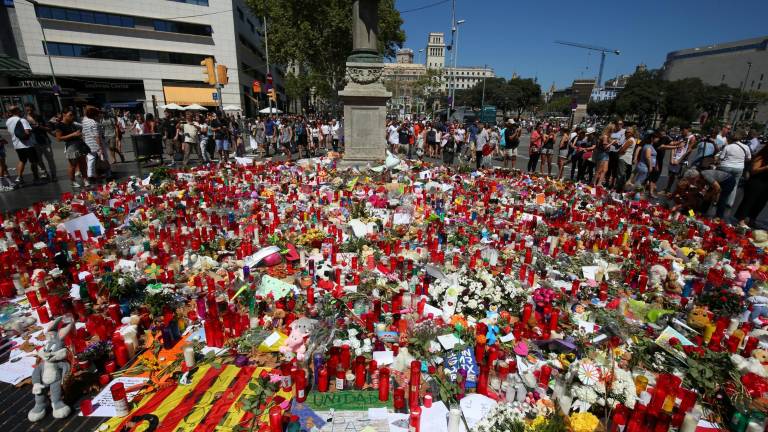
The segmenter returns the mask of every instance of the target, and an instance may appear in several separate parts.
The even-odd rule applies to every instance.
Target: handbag
[[[592,151],[587,151],[582,154],[582,159],[585,160],[591,160],[593,153]]]

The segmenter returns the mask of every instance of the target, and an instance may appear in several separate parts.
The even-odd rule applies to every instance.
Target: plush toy
[[[46,390],[50,390],[50,400],[53,411],[52,416],[57,419],[66,418],[70,413],[72,409],[62,401],[62,383],[70,371],[70,365],[67,358],[68,352],[64,339],[74,328],[74,322],[67,323],[61,329],[57,328],[63,319],[59,317],[50,323],[45,330],[46,344],[37,354],[41,360],[32,373],[32,392],[35,396],[35,405],[28,414],[28,421],[37,422],[45,417],[47,405],[46,400]]]
[[[491,310],[486,312],[486,319],[484,320],[487,327],[486,340],[486,345],[490,346],[495,344],[497,340],[497,336],[500,330],[497,324],[499,315],[497,311]]]
[[[747,286],[748,282],[751,278],[751,273],[747,270],[742,270],[738,272],[734,281],[734,286],[739,288],[743,291],[745,291],[751,287]]]
[[[306,338],[309,334],[301,324],[296,324],[300,321],[294,321],[291,326],[291,330],[290,334],[283,345],[279,348],[279,352],[285,356],[286,360],[292,360],[294,356],[299,361],[304,361],[305,359],[306,348],[305,344]]]
[[[743,374],[751,372],[768,379],[768,351],[761,349],[755,349],[749,358],[746,358],[737,354],[731,354],[731,360],[738,371]]]
[[[746,301],[749,306],[744,313],[744,315],[748,315],[747,319],[760,327],[762,326],[761,318],[768,315],[768,293],[764,287],[753,286],[749,291],[749,296]]]
[[[663,284],[666,280],[668,276],[668,272],[666,268],[662,265],[656,264],[651,267],[650,271],[648,284],[652,289],[659,290],[663,288]]]
[[[690,312],[687,319],[688,325],[695,329],[699,330],[703,330],[706,326],[711,324],[708,308],[705,306],[694,306]]]

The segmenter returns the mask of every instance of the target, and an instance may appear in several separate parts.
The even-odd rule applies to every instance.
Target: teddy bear
[[[706,326],[711,324],[708,308],[705,306],[694,306],[692,310],[689,313],[687,321],[689,326],[695,329],[704,331],[703,330]]]
[[[305,343],[306,339],[309,335],[309,333],[305,331],[305,327],[298,321],[295,321],[290,325],[291,331],[283,345],[279,348],[279,352],[285,356],[286,360],[290,361],[295,357],[299,361],[305,361],[306,347]]]
[[[743,319],[747,319],[761,327],[762,323],[761,318],[768,315],[768,293],[764,286],[753,286],[749,291],[749,297],[745,300],[749,306],[742,317]]]
[[[737,354],[731,354],[731,360],[738,371],[743,374],[751,372],[768,379],[768,351],[761,349],[756,349],[752,351],[750,358],[746,358]]]
[[[648,284],[651,289],[658,290],[662,289],[663,284],[666,280],[668,276],[668,272],[666,268],[662,265],[656,264],[651,267],[650,271]]]

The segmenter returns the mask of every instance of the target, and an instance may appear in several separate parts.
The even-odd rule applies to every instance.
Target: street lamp
[[[57,82],[51,57],[49,51],[45,32],[44,28],[37,15],[36,9],[39,3],[35,0],[25,0],[29,3],[35,8],[34,12],[40,26],[44,43],[45,49],[45,53],[49,63],[53,84],[53,89],[57,100],[59,111],[60,113],[63,109],[60,97],[60,92],[61,90],[58,85]]]
[[[485,88],[486,80],[488,65],[486,64],[485,66],[484,64],[483,77],[482,97],[481,102],[481,113],[484,108],[485,92]]]
[[[452,111],[455,105],[456,74],[458,53],[459,29],[460,25],[467,21],[463,19],[455,22],[455,24],[452,30],[454,31],[456,35],[453,48],[453,57],[454,63],[452,72],[451,101],[450,107]]]

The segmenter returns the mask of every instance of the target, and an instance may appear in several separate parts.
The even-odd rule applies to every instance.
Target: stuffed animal
[[[666,280],[668,276],[668,272],[666,268],[662,265],[656,264],[651,267],[650,271],[648,284],[652,289],[659,290],[663,288],[663,284]]]
[[[747,270],[742,270],[738,272],[734,281],[734,286],[739,288],[743,291],[745,291],[751,287],[747,286],[748,282],[751,278],[751,273]]]
[[[706,326],[711,324],[708,308],[705,306],[694,306],[690,312],[687,319],[688,325],[695,329],[699,330],[703,330]]]
[[[738,371],[743,374],[751,372],[768,379],[768,351],[761,349],[755,349],[749,358],[746,358],[737,354],[731,354],[731,360]]]
[[[744,313],[747,317],[749,321],[754,323],[760,328],[762,325],[761,317],[768,316],[768,293],[764,287],[753,286],[749,291],[749,296],[746,301],[749,306]]]
[[[487,327],[486,340],[486,345],[490,346],[495,344],[497,340],[497,335],[500,331],[497,324],[499,315],[497,311],[492,310],[486,312],[486,318],[484,321]]]
[[[304,327],[300,324],[296,324],[300,321],[294,321],[291,326],[291,332],[283,345],[279,348],[279,352],[285,356],[286,360],[292,360],[294,356],[299,361],[305,361],[306,346],[305,345],[306,337],[310,334],[304,331]]]
[[[33,423],[45,418],[47,405],[46,396],[46,390],[50,390],[50,399],[53,417],[58,419],[65,418],[70,414],[71,408],[62,401],[62,383],[70,371],[70,365],[67,358],[68,352],[64,339],[74,328],[74,322],[67,323],[61,329],[57,328],[63,319],[59,317],[50,323],[45,330],[46,344],[37,354],[41,360],[32,373],[32,392],[35,396],[35,404],[28,414],[28,420]]]

